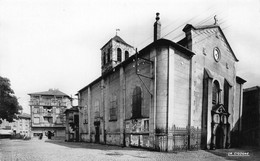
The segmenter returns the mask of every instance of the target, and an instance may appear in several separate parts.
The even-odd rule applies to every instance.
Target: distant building
[[[242,119],[242,123],[240,126],[240,128],[242,129],[243,139],[240,141],[244,144],[242,145],[256,146],[260,146],[260,88],[259,86],[255,86],[250,88],[244,89],[243,98],[243,106]]]
[[[78,106],[75,106],[71,108],[66,110],[65,112],[66,116],[66,141],[77,141],[78,143],[79,139],[79,113]]]
[[[206,148],[210,149],[221,148],[228,148],[233,145],[240,131],[236,126],[241,116],[242,106],[242,92],[244,82],[246,81],[236,75],[236,64],[238,61],[225,36],[222,30],[218,24],[203,26],[195,26],[188,24],[183,28],[185,37],[180,41],[176,43],[166,39],[161,38],[161,26],[159,15],[158,13],[154,25],[154,42],[153,42],[135,54],[134,48],[117,35],[106,43],[101,49],[101,66],[102,75],[98,78],[83,88],[79,90],[77,94],[79,98],[79,128],[80,138],[82,141],[127,146],[134,146],[148,148],[163,151],[174,151],[178,150]]]
[[[19,115],[18,116],[18,120],[16,120],[14,125],[13,126],[13,132],[17,134],[18,133],[22,135],[25,135],[30,136],[30,130],[31,132],[30,124],[31,118],[29,114],[24,113]]]
[[[14,135],[18,134],[26,136],[30,136],[30,130],[31,132],[30,123],[31,118],[29,114],[24,113],[17,115],[17,119],[14,119],[14,122],[9,122],[5,120],[2,120],[2,123],[0,125],[0,135],[6,135],[8,137],[12,135]]]
[[[43,135],[45,138],[45,136],[59,138],[64,138],[65,140],[65,121],[66,121],[64,112],[66,109],[71,107],[71,98],[66,94],[56,89],[50,89],[50,90],[42,92],[30,93],[30,101],[31,119],[31,123],[32,135],[35,136]]]

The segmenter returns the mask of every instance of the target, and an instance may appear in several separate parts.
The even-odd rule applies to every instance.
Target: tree
[[[11,88],[10,81],[8,78],[4,78],[0,76],[0,119],[4,119],[5,119],[10,122],[12,122],[17,118],[17,114],[19,114],[19,110],[22,110],[22,108],[19,104],[17,98],[14,94],[14,92]],[[0,120],[0,124],[2,121]]]

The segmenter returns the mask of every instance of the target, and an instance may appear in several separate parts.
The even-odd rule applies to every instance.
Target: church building
[[[101,57],[102,75],[98,78],[83,88],[79,90],[77,94],[79,99],[79,132],[81,141],[124,146],[131,146],[142,147],[162,151],[174,151],[192,149],[204,149],[229,148],[232,144],[233,138],[237,139],[239,131],[235,127],[242,113],[242,95],[244,80],[236,75],[236,65],[238,61],[226,38],[220,27],[217,23],[206,26],[194,26],[188,23],[183,29],[185,37],[177,43],[166,39],[161,38],[161,25],[158,12],[154,26],[154,40],[151,44],[136,52],[134,48],[117,35],[108,41],[101,49]]]

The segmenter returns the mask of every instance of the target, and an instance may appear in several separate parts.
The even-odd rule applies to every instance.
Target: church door
[[[96,131],[95,136],[95,143],[99,143],[100,141],[100,123],[98,124],[96,124],[95,129],[95,133]]]
[[[214,106],[211,112],[212,116],[212,124],[211,131],[212,129],[211,142],[211,149],[217,149],[228,148],[229,144],[228,140],[229,132],[229,128],[228,117],[230,114],[225,111],[225,107],[221,104],[217,104],[219,105]]]
[[[216,130],[216,135],[215,133],[216,137],[216,149],[221,149],[225,146],[223,146],[224,136],[223,128],[220,126],[218,126]]]

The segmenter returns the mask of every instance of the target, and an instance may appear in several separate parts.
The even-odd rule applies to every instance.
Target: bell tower
[[[131,56],[135,54],[135,52],[134,47],[133,47],[125,42],[123,39],[116,34],[116,36],[115,36],[108,41],[101,49],[101,61],[102,75],[109,71],[115,67],[122,62],[126,60]]]

